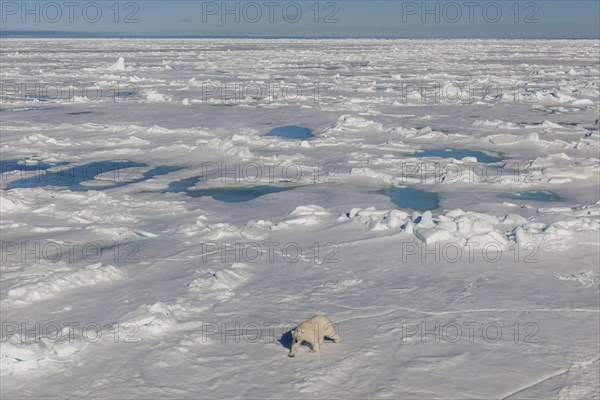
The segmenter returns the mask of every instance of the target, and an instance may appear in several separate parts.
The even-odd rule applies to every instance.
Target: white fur
[[[332,339],[334,343],[338,343],[341,339],[336,327],[326,315],[316,315],[311,318],[299,324],[292,332],[292,345],[288,357],[295,357],[297,349],[301,344],[304,341],[308,342],[312,348],[311,352],[318,352],[319,348],[324,342],[325,337]]]

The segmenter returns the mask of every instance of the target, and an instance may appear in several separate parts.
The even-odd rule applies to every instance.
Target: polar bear
[[[290,351],[288,355],[290,357],[295,357],[297,349],[301,344],[304,341],[308,342],[312,348],[311,352],[318,352],[320,345],[324,343],[324,337],[331,338],[335,344],[341,341],[341,337],[338,332],[336,327],[326,315],[316,315],[311,318],[299,324],[292,332],[292,337],[293,339]]]

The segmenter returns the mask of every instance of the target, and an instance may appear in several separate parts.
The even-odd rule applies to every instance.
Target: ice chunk
[[[119,59],[112,65],[107,69],[110,71],[124,71],[125,69],[125,60],[123,57],[119,57]]]
[[[149,102],[164,102],[166,101],[165,97],[156,91],[154,90],[150,90],[146,93],[148,93],[146,99]]]
[[[431,228],[423,228],[415,230],[415,236],[426,244],[429,244],[438,242],[445,241],[451,238],[451,236],[449,232],[445,230],[441,229]]]

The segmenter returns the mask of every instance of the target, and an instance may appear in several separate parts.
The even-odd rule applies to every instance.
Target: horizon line
[[[26,39],[30,38],[51,39],[91,39],[95,38],[104,39],[351,39],[423,39],[446,40],[459,39],[464,40],[468,39],[477,40],[596,40],[600,39],[600,35],[597,37],[497,37],[493,36],[483,37],[468,37],[458,36],[454,37],[400,36],[315,36],[265,35],[185,35],[175,34],[169,35],[133,34],[123,34],[117,33],[113,34],[104,32],[97,33],[91,32],[61,31],[6,31],[0,30],[0,38]]]

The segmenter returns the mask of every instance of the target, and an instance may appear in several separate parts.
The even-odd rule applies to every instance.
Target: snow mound
[[[265,239],[268,235],[268,231],[272,228],[273,224],[269,221],[261,220],[258,221],[252,220],[247,222],[245,227],[241,234],[245,238],[252,240],[261,240]]]
[[[235,237],[240,237],[242,232],[239,228],[227,223],[219,223],[206,226],[201,233],[202,233],[204,238],[211,240],[218,240]]]
[[[243,282],[249,278],[248,268],[249,270],[250,268],[247,264],[237,263],[232,265],[230,269],[215,272],[215,277],[214,286],[230,290],[238,286]]]
[[[26,204],[19,200],[14,199],[10,199],[0,195],[0,213],[6,213],[19,212],[26,211],[28,208]]]
[[[203,276],[194,280],[188,285],[190,291],[203,295],[215,294],[218,299],[225,300],[235,295],[233,289],[237,288],[244,282],[249,279],[251,266],[243,263],[234,263],[228,268],[222,270],[216,271],[209,270],[204,272]]]
[[[183,299],[172,304],[161,302],[157,302],[150,305],[143,305],[119,318],[119,322],[110,328],[113,332],[118,326],[129,327],[135,326],[137,330],[135,333],[135,337],[131,339],[135,342],[141,340],[152,337],[159,336],[170,331],[186,327],[185,323],[180,322],[180,318],[186,315],[191,309],[191,303]]]
[[[297,206],[290,214],[291,218],[279,223],[271,228],[272,230],[276,230],[288,227],[300,225],[315,225],[320,223],[323,218],[330,215],[328,211],[321,207],[316,205],[307,205],[305,206]]]
[[[42,368],[47,361],[47,357],[51,354],[50,350],[44,342],[34,343],[12,343],[3,341],[0,345],[0,376],[11,375],[15,373],[25,372]]]
[[[62,326],[57,323],[41,324],[45,337],[25,337],[19,333],[4,337],[0,346],[0,376],[4,376],[23,373],[29,373],[35,370],[46,369],[50,364],[57,363],[63,364],[68,362],[88,344],[100,340],[101,334],[96,337],[92,328],[85,338],[75,336],[73,330],[78,329],[71,326]],[[32,323],[31,330],[35,329]]]
[[[201,291],[208,288],[228,291],[237,287],[250,277],[249,271],[252,267],[243,263],[234,263],[228,268],[214,272],[210,270],[206,271],[203,277],[195,279],[188,285],[191,291]]]
[[[104,266],[100,263],[93,264],[80,269],[67,267],[63,261],[56,264],[62,264],[62,269],[55,268],[41,280],[31,283],[26,283],[21,286],[15,287],[10,289],[7,296],[9,300],[20,302],[33,302],[42,300],[53,297],[62,292],[75,288],[89,286],[121,279],[127,275],[116,267],[109,265]]]
[[[593,270],[588,272],[582,272],[578,274],[568,275],[569,276],[563,275],[559,275],[555,278],[559,280],[571,281],[576,282],[584,286],[589,287],[596,287],[600,286],[600,279],[593,276]]]

